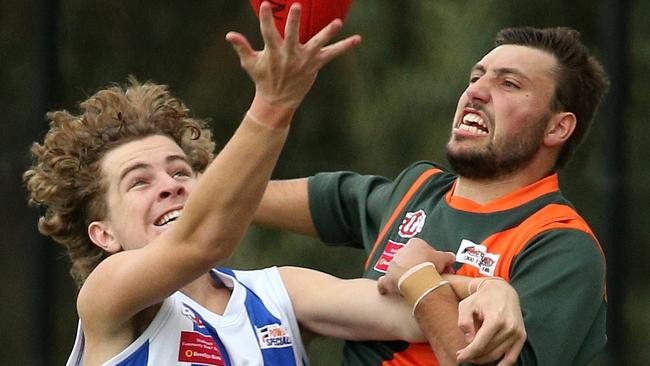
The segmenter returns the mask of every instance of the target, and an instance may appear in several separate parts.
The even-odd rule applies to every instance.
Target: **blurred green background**
[[[650,201],[649,147],[650,130],[642,111],[650,102],[650,2],[643,1],[417,0],[355,0],[342,34],[360,33],[365,38],[361,46],[326,67],[301,107],[276,173],[275,178],[303,177],[319,171],[347,169],[393,177],[407,164],[423,158],[445,163],[443,150],[458,96],[466,84],[470,67],[492,48],[493,35],[501,28],[520,25],[573,27],[581,31],[584,42],[605,62],[608,69],[623,75],[608,99],[607,113],[602,113],[585,145],[561,174],[563,190],[603,239],[609,259],[609,272],[622,275],[610,283],[611,324],[610,339],[616,347],[595,360],[592,365],[650,365],[650,318],[646,314],[650,300],[648,277],[650,215],[645,204]],[[0,152],[0,195],[4,207],[0,229],[5,238],[0,253],[1,298],[0,365],[59,365],[65,362],[76,332],[75,291],[63,251],[35,231],[37,211],[28,207],[20,176],[28,164],[28,145],[44,135],[44,111],[56,109],[76,110],[76,103],[112,82],[124,83],[128,75],[169,85],[174,94],[183,99],[197,117],[210,118],[220,147],[233,132],[253,97],[253,84],[239,66],[235,53],[223,38],[227,31],[237,30],[247,35],[258,48],[261,44],[256,20],[246,0],[178,1],[145,1],[3,0],[0,11],[0,88],[3,143]],[[255,268],[273,265],[300,265],[324,270],[343,277],[359,276],[364,254],[352,249],[326,247],[315,240],[254,227],[229,265],[239,268]],[[313,365],[338,365],[341,342],[318,338],[311,347]],[[612,158],[611,151],[623,153]]]

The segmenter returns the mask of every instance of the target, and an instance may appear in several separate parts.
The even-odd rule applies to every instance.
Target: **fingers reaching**
[[[282,40],[276,28],[272,12],[271,5],[267,0],[261,4],[260,9],[259,15],[260,23],[260,31],[266,47],[272,49],[274,49],[278,47]],[[294,13],[294,18],[296,10],[298,13],[298,22],[299,20],[300,7],[295,5],[291,7]],[[297,10],[293,9],[293,8],[297,8]]]
[[[226,35],[226,40],[231,43],[239,58],[242,66],[255,83],[256,95],[264,99],[272,105],[281,106],[291,109],[296,109],[313,84],[320,69],[334,58],[360,44],[360,36],[353,36],[326,47],[325,46],[338,32],[342,26],[340,19],[334,21],[304,45],[299,42],[301,10],[300,4],[294,3],[289,10],[285,27],[285,38],[283,39],[276,27],[271,4],[265,0],[260,6],[259,13],[260,29],[264,44],[264,48],[260,50],[254,50],[247,39],[239,33],[231,32]]]
[[[321,48],[335,36],[342,28],[342,21],[339,19],[335,19],[322,29],[310,39],[306,42],[306,46],[313,49],[317,49]]]
[[[288,14],[284,32],[285,36],[285,44],[293,45],[299,43],[300,27],[300,20],[301,8],[300,3],[297,2],[292,4]]]
[[[360,44],[362,40],[359,35],[354,35],[327,46],[321,49],[321,56],[324,64],[326,64],[338,56],[350,50]]]

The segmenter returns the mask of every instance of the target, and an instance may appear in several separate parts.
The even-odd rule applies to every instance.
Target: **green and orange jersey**
[[[380,176],[365,176],[350,172],[321,173],[309,178],[309,193],[310,207],[314,222],[322,240],[330,244],[355,246],[365,249],[368,254],[364,277],[375,279],[384,274],[393,255],[412,237],[422,238],[438,250],[456,252],[456,272],[470,277],[499,276],[509,281],[519,294],[528,338],[518,361],[519,365],[585,365],[603,348],[606,341],[605,328],[606,303],[605,292],[605,260],[598,242],[590,228],[560,192],[557,173],[482,206],[453,194],[456,176],[429,162],[417,162],[402,172],[394,182]],[[436,365],[437,361],[427,344],[410,344],[403,342],[345,342],[344,365]],[[391,314],[376,314],[387,318]]]

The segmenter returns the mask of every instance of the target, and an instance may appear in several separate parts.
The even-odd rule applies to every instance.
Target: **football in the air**
[[[344,21],[348,13],[351,6],[352,0],[267,0],[271,5],[276,27],[283,37],[286,21],[290,7],[294,3],[300,3],[302,6],[301,10],[300,29],[300,42],[304,43],[317,33],[334,19],[338,18]],[[260,6],[263,0],[250,0],[250,3],[258,18]]]

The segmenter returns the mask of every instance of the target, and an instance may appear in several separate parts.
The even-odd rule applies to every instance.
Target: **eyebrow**
[[[510,74],[523,78],[529,81],[531,80],[528,76],[521,71],[515,68],[512,68],[504,67],[502,68],[498,68],[493,70],[493,72],[499,76]],[[484,66],[480,64],[476,64],[472,69],[472,71],[479,71],[483,73],[486,73],[487,71]]]
[[[123,171],[121,173],[118,181],[120,182],[130,173],[136,170],[142,169],[146,169],[151,167],[151,165],[146,163],[137,163],[128,167]],[[170,163],[176,161],[182,161],[190,165],[191,165],[185,156],[177,154],[173,154],[175,155],[170,155],[166,157],[165,162]]]

